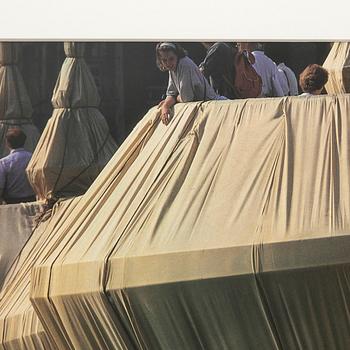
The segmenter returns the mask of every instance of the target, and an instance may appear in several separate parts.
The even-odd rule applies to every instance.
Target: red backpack
[[[234,88],[235,94],[237,98],[253,98],[257,97],[261,95],[262,87],[262,80],[255,70],[252,65],[255,63],[255,57],[249,51],[243,50],[245,51],[238,51],[234,58],[235,75],[234,82]]]

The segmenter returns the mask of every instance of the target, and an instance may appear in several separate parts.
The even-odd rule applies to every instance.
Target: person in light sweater
[[[179,44],[168,42],[157,43],[156,50],[156,60],[158,68],[162,71],[169,71],[169,79],[166,94],[166,98],[160,102],[158,106],[161,110],[161,120],[166,126],[170,120],[170,109],[176,102],[183,102],[202,101],[227,99],[224,97],[219,95],[215,92],[197,66],[187,55],[186,51]]]

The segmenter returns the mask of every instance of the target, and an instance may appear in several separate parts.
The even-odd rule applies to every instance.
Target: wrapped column
[[[24,83],[22,76],[17,66],[19,53],[19,43],[0,42],[0,158],[6,156],[9,152],[5,144],[5,136],[8,130],[13,127],[19,127],[23,130],[27,137],[24,148],[32,153],[39,138],[39,133],[31,118],[32,112],[32,106],[27,92]]]
[[[40,199],[48,199],[54,197],[66,197],[78,195],[85,192],[117,149],[117,146],[110,135],[108,126],[103,116],[98,109],[100,98],[92,75],[83,57],[85,43],[64,43],[64,49],[67,57],[64,62],[55,86],[52,98],[52,103],[54,110],[52,116],[49,120],[31,160],[27,168],[28,177],[35,191]]]
[[[330,52],[323,65],[323,66],[329,73],[329,78],[327,83],[325,87],[328,94],[345,93],[350,93],[350,42],[337,42],[334,43]]]

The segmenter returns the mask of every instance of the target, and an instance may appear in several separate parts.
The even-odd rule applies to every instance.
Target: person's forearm
[[[165,100],[164,101],[164,106],[168,108],[171,108],[175,103],[176,105],[176,98],[173,96],[167,96]]]
[[[167,96],[161,103],[160,109],[161,107],[161,113],[160,117],[162,121],[165,125],[168,125],[170,118],[170,109],[176,102],[176,100],[174,96]]]

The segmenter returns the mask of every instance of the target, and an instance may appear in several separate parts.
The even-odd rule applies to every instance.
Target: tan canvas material
[[[10,127],[20,127],[25,133],[27,137],[24,148],[32,153],[39,139],[39,133],[37,129],[34,125],[31,117],[33,110],[22,76],[17,66],[19,45],[18,43],[0,42],[0,159],[10,153],[5,144],[5,136]]]
[[[27,168],[27,175],[36,193],[40,199],[55,197],[64,197],[78,195],[84,193],[117,149],[117,146],[110,135],[108,126],[103,116],[98,109],[100,98],[92,75],[83,57],[83,43],[65,43],[65,52],[67,56],[64,62],[53,92],[52,103],[54,111],[45,128],[29,164]]]
[[[56,325],[48,334],[44,329],[31,304],[29,298],[31,275],[31,271],[34,264],[46,263],[47,258],[52,264],[51,257],[55,259],[56,254],[53,254],[53,250],[61,251],[66,245],[71,244],[72,237],[66,235],[72,224],[68,219],[73,212],[78,218],[84,213],[89,203],[87,202],[76,212],[76,205],[83,199],[79,197],[72,200],[59,201],[54,207],[50,219],[42,222],[34,232],[30,239],[6,276],[3,288],[0,294],[0,349],[21,349],[25,350],[48,349],[74,349],[71,341],[66,335],[61,339],[61,334],[66,332],[58,319],[50,320]],[[146,117],[131,134],[127,140],[118,151],[118,160],[113,163],[114,172],[124,176],[128,166],[132,163],[151,136],[154,129],[158,124]],[[109,345],[118,348],[132,348],[130,344],[118,346],[125,343],[118,335],[119,330],[115,329],[115,334],[110,334]],[[34,281],[32,288],[36,287]],[[97,339],[95,344],[101,342]]]
[[[5,277],[10,267],[20,251],[30,236],[35,226],[35,217],[38,215],[42,208],[41,204],[37,202],[27,203],[5,205],[0,205],[0,282],[0,290]]]
[[[155,107],[144,117],[83,196],[56,204],[50,219],[41,224],[23,250],[22,260],[8,273],[0,300],[0,343],[9,347],[20,343],[19,349],[34,349],[33,342],[41,339],[60,349],[322,349],[349,349],[349,248],[350,182],[349,129],[350,95],[337,96],[293,97],[178,104],[170,124],[166,126],[159,121],[159,112]]]
[[[350,93],[350,42],[334,42],[331,50],[324,63],[323,66],[329,73],[329,79],[325,87],[329,94]]]
[[[40,224],[36,227],[20,254],[12,265],[6,276],[0,295],[0,349],[30,349],[34,350],[41,349],[56,349],[55,343],[52,342],[44,330],[35,312],[30,303],[29,297],[31,273],[31,269],[35,263],[43,262],[50,257],[53,251],[64,240],[63,236],[55,235],[52,233],[61,228],[65,222],[62,218],[62,214],[72,209],[74,203],[79,202],[79,197],[73,201],[69,200],[62,202],[58,202],[52,210],[52,220],[42,220]]]

